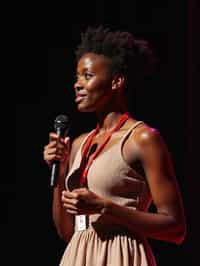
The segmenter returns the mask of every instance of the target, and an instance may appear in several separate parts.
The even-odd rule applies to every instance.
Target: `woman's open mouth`
[[[86,96],[87,95],[76,94],[75,102],[78,103],[80,103]]]

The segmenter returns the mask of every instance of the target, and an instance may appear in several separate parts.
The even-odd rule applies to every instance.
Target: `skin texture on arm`
[[[146,237],[162,240],[179,244],[184,240],[185,234],[185,221],[181,197],[169,153],[158,131],[155,130],[148,127],[139,127],[134,137],[129,140],[124,151],[124,155],[127,161],[130,162],[135,160],[135,152],[134,153],[134,160],[133,157],[133,149],[137,152],[137,157],[143,165],[149,186],[153,201],[157,209],[157,213],[151,213],[138,210],[134,210],[117,204],[107,199],[101,197],[86,189],[77,189],[72,192],[63,192],[62,202],[69,213],[77,214],[84,213],[98,213],[102,212],[107,215],[109,215],[112,222],[118,224],[125,226],[132,231],[137,232]]]
[[[146,127],[141,127],[130,141],[130,145],[127,145],[128,149],[134,148],[137,152],[138,159],[140,160],[144,168],[153,201],[157,209],[157,213],[150,213],[139,211],[134,211],[120,207],[111,202],[106,202],[105,212],[116,220],[118,219],[129,228],[146,236],[156,239],[172,242],[179,244],[184,240],[185,234],[185,221],[182,200],[169,153],[165,144],[162,138],[157,130]],[[130,160],[131,152],[128,150],[127,159]]]

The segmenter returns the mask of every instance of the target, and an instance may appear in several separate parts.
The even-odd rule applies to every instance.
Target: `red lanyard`
[[[82,185],[85,185],[88,172],[91,165],[93,161],[102,150],[109,140],[113,133],[119,129],[129,117],[129,116],[128,112],[127,112],[123,114],[118,122],[113,129],[109,131],[102,143],[90,157],[86,165],[85,166],[86,156],[87,154],[91,145],[93,139],[99,130],[99,123],[96,128],[93,132],[89,137],[86,142],[83,152],[82,160],[81,165],[81,176],[80,181]]]

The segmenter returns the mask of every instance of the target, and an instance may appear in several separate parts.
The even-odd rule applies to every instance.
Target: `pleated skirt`
[[[148,243],[145,239],[136,239],[133,235],[120,232],[115,233],[107,231],[107,233],[100,233],[93,229],[95,228],[89,228],[82,231],[75,232],[65,250],[60,262],[59,266],[156,266],[155,258],[151,249]]]

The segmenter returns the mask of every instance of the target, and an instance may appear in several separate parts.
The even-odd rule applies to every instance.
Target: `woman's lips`
[[[80,103],[85,97],[87,95],[83,95],[77,94],[79,95],[76,95],[75,101],[76,103]]]

